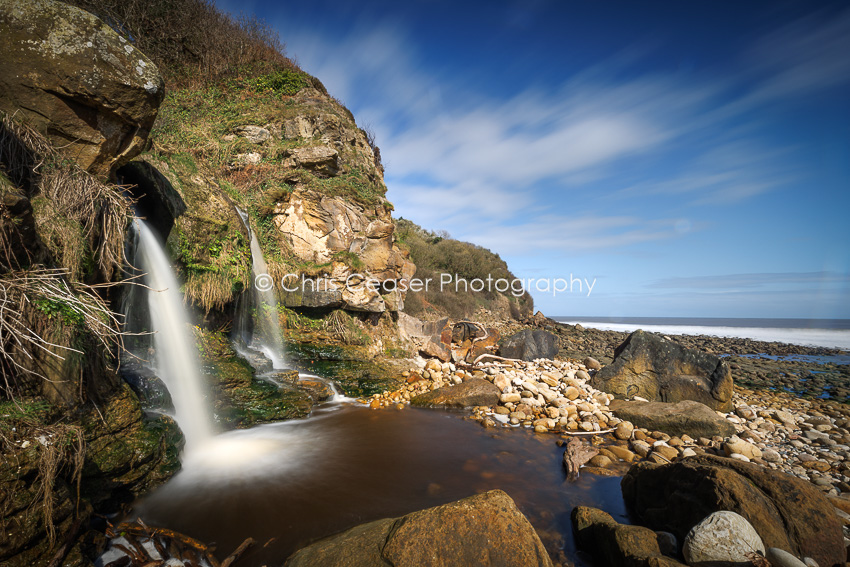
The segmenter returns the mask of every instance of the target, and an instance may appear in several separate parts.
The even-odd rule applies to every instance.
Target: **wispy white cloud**
[[[756,288],[795,285],[826,285],[830,286],[843,285],[850,285],[850,274],[828,271],[812,272],[753,273],[667,278],[650,283],[648,287],[663,289],[692,289],[733,291],[743,288]]]
[[[505,254],[518,249],[520,243],[533,242],[542,249],[569,251],[613,248],[678,236],[683,225],[664,209],[640,217],[577,210],[558,214],[552,209],[571,207],[569,195],[591,181],[620,196],[666,195],[679,209],[740,203],[776,189],[793,177],[791,148],[778,148],[761,137],[751,111],[762,101],[786,98],[844,83],[849,74],[850,9],[828,22],[807,18],[755,41],[753,49],[741,60],[739,75],[682,80],[673,75],[651,74],[623,79],[622,70],[636,63],[620,56],[571,76],[556,90],[531,86],[507,99],[475,91],[460,78],[446,76],[422,64],[421,57],[396,22],[355,22],[349,34],[330,43],[291,29],[286,38],[304,67],[321,78],[332,92],[356,109],[359,122],[373,126],[387,166],[388,193],[398,213],[433,229],[443,229]],[[620,172],[627,164],[632,172],[627,190],[615,193],[624,184]],[[664,163],[683,148],[687,151],[676,164]]]
[[[756,99],[764,99],[794,96],[801,93],[820,90],[850,83],[850,9],[846,8],[838,12],[823,10],[791,23],[766,35],[757,41],[747,58],[754,71],[764,76],[762,84],[751,96]]]

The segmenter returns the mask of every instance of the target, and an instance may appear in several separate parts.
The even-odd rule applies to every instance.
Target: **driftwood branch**
[[[483,359],[488,357],[499,360],[513,362],[525,362],[523,360],[502,357],[487,353],[485,353],[480,355],[472,362],[472,366],[474,366],[480,362]]]
[[[567,480],[574,481],[579,478],[579,468],[600,452],[596,448],[586,444],[577,438],[570,438],[566,445],[563,460],[567,473]]]
[[[253,546],[256,542],[254,539],[249,537],[229,556],[222,562],[220,567],[230,567],[249,547]]]

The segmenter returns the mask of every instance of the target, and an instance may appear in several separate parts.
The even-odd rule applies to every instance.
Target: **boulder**
[[[103,177],[142,151],[164,95],[164,83],[155,65],[126,39],[89,12],[55,0],[0,0],[0,49],[3,71],[0,75],[0,108],[36,129],[90,173]]]
[[[795,557],[791,554],[783,550],[776,548],[768,548],[765,555],[766,559],[770,562],[771,567],[806,567],[806,563]]]
[[[751,524],[741,516],[731,511],[719,511],[713,513],[691,529],[683,543],[683,554],[690,567],[711,567],[718,564],[749,564],[746,553],[757,552],[764,556],[765,549],[763,542]]]
[[[468,321],[462,321],[455,324],[452,328],[452,343],[463,344],[467,339],[472,340],[484,336],[485,332],[477,325]]]
[[[341,567],[447,567],[451,566],[552,567],[552,562],[534,529],[509,496],[500,490],[495,490],[447,504],[409,514],[400,518],[380,520],[359,526],[319,541],[298,551],[287,560],[285,567],[314,567],[322,565]]]
[[[592,386],[603,391],[613,393],[616,397],[626,399],[638,396],[648,400],[673,403],[688,400],[700,402],[715,410],[726,412],[731,411],[733,406],[731,400],[733,385],[731,373],[725,362],[713,355],[686,348],[652,334],[639,330],[631,334],[615,351],[614,361],[597,372],[590,381]]]
[[[682,540],[692,527],[714,512],[722,510],[732,511],[744,517],[755,529],[767,547],[777,547],[800,557],[812,557],[821,565],[843,564],[846,556],[841,524],[828,500],[815,486],[798,478],[754,464],[710,455],[699,455],[676,463],[660,465],[644,462],[632,466],[621,483],[623,494],[633,520],[657,530],[669,531]]]
[[[620,524],[604,511],[584,506],[579,506],[573,509],[571,517],[579,548],[592,554],[597,564],[609,567],[672,567],[683,566],[679,562],[662,554],[659,545],[659,535],[647,528],[634,525]]]
[[[727,456],[731,456],[735,454],[741,455],[750,459],[761,458],[762,454],[761,450],[755,445],[744,440],[733,434],[723,445],[724,452]]]
[[[686,434],[694,438],[719,436],[727,437],[735,433],[735,426],[703,404],[693,401],[684,401],[676,403],[652,402],[635,402],[620,400],[614,400],[609,407],[616,417],[651,431],[661,431],[674,436],[679,436]]]
[[[538,329],[526,329],[513,335],[500,343],[499,348],[500,355],[507,358],[529,361],[541,358],[553,359],[558,351],[558,338],[554,334]]]
[[[238,135],[246,139],[249,143],[256,144],[261,144],[271,139],[272,139],[272,134],[265,128],[253,125],[239,126],[235,130]]]
[[[478,378],[472,378],[457,385],[444,387],[416,396],[410,401],[415,406],[462,408],[478,406],[490,406],[498,404],[501,392],[498,387],[486,380]]]
[[[284,154],[286,158],[283,163],[283,167],[294,168],[302,168],[310,170],[320,176],[325,177],[335,176],[339,172],[338,151],[328,146],[323,145],[319,146],[314,146],[288,149]]]

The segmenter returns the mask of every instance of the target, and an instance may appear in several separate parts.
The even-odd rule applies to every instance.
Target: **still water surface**
[[[294,551],[316,539],[368,521],[397,516],[493,489],[501,489],[510,495],[533,524],[556,563],[565,558],[579,565],[587,564],[574,545],[569,516],[574,505],[591,505],[604,509],[620,521],[627,521],[619,487],[620,478],[583,474],[576,483],[567,483],[561,462],[563,450],[555,444],[559,437],[515,429],[486,429],[456,413],[407,407],[402,410],[370,410],[357,404],[338,404],[321,407],[308,419],[268,425],[221,435],[210,444],[186,456],[183,470],[168,483],[136,504],[135,512],[149,525],[169,527],[203,541],[216,543],[218,558],[223,559],[248,536],[260,542],[238,562],[240,566],[279,565]]]

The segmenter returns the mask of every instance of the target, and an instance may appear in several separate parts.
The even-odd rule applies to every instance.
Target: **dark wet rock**
[[[331,565],[338,567],[436,567],[473,566],[528,567],[541,566],[550,567],[552,563],[537,533],[509,496],[499,489],[447,504],[409,514],[400,518],[380,520],[358,526],[340,534],[321,540],[297,552],[286,561],[286,567],[315,567]]]
[[[455,324],[452,329],[452,343],[461,344],[467,340],[472,340],[484,336],[484,331],[477,325],[471,322],[463,321]]]
[[[29,417],[22,422],[9,415],[0,416],[0,433],[6,441],[0,461],[0,507],[3,511],[4,530],[0,533],[0,563],[13,567],[26,567],[49,564],[59,547],[76,525],[83,533],[93,509],[103,513],[117,512],[120,507],[166,480],[178,468],[177,445],[181,437],[176,425],[168,418],[146,419],[130,387],[125,385],[101,401],[96,408],[89,404],[80,408],[74,423],[66,417],[55,424],[59,415],[41,415],[42,408],[48,407],[43,400],[19,400]],[[51,548],[45,522],[43,470],[47,458],[58,458],[54,479],[48,488],[57,543]],[[73,472],[78,436],[81,432],[85,442],[79,499]],[[63,565],[86,565],[79,553],[80,543],[76,543]],[[91,540],[97,536],[89,532],[83,539]],[[42,423],[34,425],[36,419]]]
[[[498,404],[501,392],[497,387],[487,380],[478,378],[471,378],[460,384],[452,386],[447,386],[416,396],[410,401],[415,406],[434,407],[464,408],[478,406],[490,406]]]
[[[662,554],[659,546],[658,535],[650,529],[642,526],[621,524],[617,522],[607,513],[599,509],[582,506],[573,509],[571,516],[579,548],[592,554],[597,564],[609,567],[678,567],[684,565]]]
[[[674,403],[686,400],[693,400],[720,411],[730,411],[732,407],[731,397],[733,386],[731,373],[725,362],[713,355],[683,347],[650,333],[639,330],[631,334],[627,340],[616,349],[613,363],[604,367],[592,377],[591,383],[595,388],[612,393],[619,398],[643,397],[648,400]]]
[[[0,170],[0,242],[4,242],[4,248],[0,263],[0,271],[24,269],[33,264],[44,262],[46,253],[38,237],[35,219],[33,215],[33,210],[30,200],[20,193],[6,178]]]
[[[609,407],[616,417],[629,422],[636,426],[653,431],[660,431],[676,436],[686,434],[694,438],[719,436],[728,437],[735,434],[735,426],[704,404],[688,400],[676,403],[652,402],[636,402],[620,400],[614,400]]]
[[[91,173],[103,176],[142,151],[164,95],[163,81],[156,67],[148,58],[101,20],[81,9],[54,0],[32,0],[25,2],[2,0],[0,4],[0,51],[3,55],[3,72],[0,76],[0,108],[10,113],[17,112],[16,119],[28,123]]]
[[[761,537],[766,547],[776,547],[787,550],[798,557],[812,557],[821,565],[843,564],[846,557],[841,524],[828,500],[815,486],[798,478],[750,463],[708,455],[700,455],[676,463],[660,465],[644,462],[633,466],[624,478],[621,485],[625,500],[631,511],[633,520],[657,530],[669,531],[683,541],[690,529],[712,513],[721,510],[733,511],[746,519]]]
[[[558,337],[549,332],[538,329],[526,329],[509,337],[499,344],[499,354],[504,357],[529,361],[541,358],[553,359],[558,351]]]
[[[321,380],[308,378],[304,378],[297,382],[297,386],[309,394],[314,403],[316,403],[328,400],[333,394],[327,383]]]
[[[321,394],[319,390],[313,391],[285,382],[275,383],[273,374],[266,379],[255,377],[250,366],[244,360],[237,358],[224,359],[207,362],[208,375],[213,382],[213,409],[217,420],[228,426],[247,427],[257,424],[304,417],[309,415],[315,402],[319,401]],[[321,385],[326,394],[325,398],[330,395],[325,386]]]

